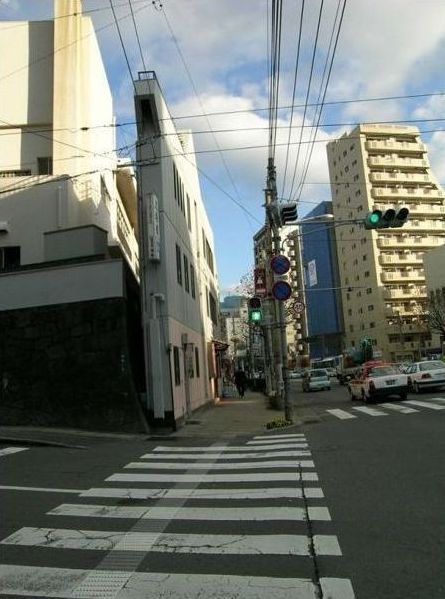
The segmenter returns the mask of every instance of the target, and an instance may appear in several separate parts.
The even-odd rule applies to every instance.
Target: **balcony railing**
[[[412,152],[426,152],[426,147],[424,143],[420,142],[412,142],[402,141],[402,142],[387,140],[367,140],[365,146],[368,151],[389,151]]]
[[[429,163],[427,159],[414,158],[402,157],[395,155],[391,155],[382,157],[378,156],[368,157],[368,165],[371,167],[383,167],[383,168],[387,166],[396,168],[429,168]]]
[[[421,299],[427,297],[427,292],[425,287],[421,286],[417,286],[409,287],[408,286],[402,289],[386,289],[384,293],[385,299],[386,301],[391,300],[402,300],[407,301]]]
[[[426,183],[431,182],[431,177],[427,174],[408,173],[392,172],[370,172],[369,177],[371,182],[386,182],[401,183]]]
[[[388,237],[379,237],[377,240],[377,244],[379,248],[392,248],[407,247],[414,248],[423,247],[430,248],[439,246],[445,244],[445,238],[435,237],[405,237],[400,239]]]
[[[383,265],[390,264],[394,265],[403,264],[423,264],[423,256],[418,254],[410,253],[404,253],[400,254],[381,254],[379,257],[379,263]]]
[[[415,188],[389,187],[373,187],[371,190],[371,195],[375,198],[380,198],[387,197],[393,199],[400,199],[411,198],[416,200],[419,199],[428,201],[429,200],[444,199],[444,191],[437,189],[423,188],[425,187]]]
[[[412,270],[407,271],[391,272],[381,272],[381,278],[382,282],[387,282],[392,283],[412,281],[422,282],[425,281],[425,275]]]

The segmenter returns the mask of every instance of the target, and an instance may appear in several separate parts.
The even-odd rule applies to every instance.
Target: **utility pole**
[[[280,409],[284,407],[285,419],[292,422],[293,418],[292,408],[289,396],[289,389],[287,371],[287,347],[286,326],[284,304],[282,300],[275,300],[276,328],[278,332],[279,339],[276,363],[276,376],[277,378],[276,387]],[[276,171],[273,158],[269,157],[267,171],[267,184],[265,192],[265,200],[266,216],[272,233],[271,240],[272,245],[271,252],[274,255],[279,255],[281,251],[280,222],[280,215],[278,205],[276,182]]]

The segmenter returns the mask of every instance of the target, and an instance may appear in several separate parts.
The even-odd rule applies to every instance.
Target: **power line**
[[[316,35],[314,43],[312,58],[305,102],[303,115],[302,120],[302,124],[304,125],[308,104],[311,86],[316,53],[321,22],[324,4],[324,0],[321,0],[318,19],[317,26]],[[301,128],[300,133],[300,140],[297,149],[297,155],[295,163],[291,186],[289,197],[292,197],[294,186],[295,179],[298,166],[299,158],[301,149],[301,145],[303,133],[303,128]]]
[[[295,72],[294,76],[292,98],[292,105],[291,114],[289,122],[288,143],[286,153],[284,174],[283,178],[282,189],[281,195],[284,195],[285,186],[288,166],[290,145],[293,124],[294,108],[298,71],[300,52],[302,29],[304,14],[305,0],[302,0],[300,16],[299,30],[297,47],[296,60]]]
[[[132,5],[131,0],[128,0],[128,2],[131,12],[133,24],[137,41],[137,42],[139,49],[142,63],[144,70],[144,71],[148,71],[146,66],[142,49],[140,40],[137,26],[135,16]]]
[[[119,24],[115,11],[113,4],[113,0],[109,0],[111,9],[118,33],[121,45],[122,50],[124,54],[126,63],[132,84],[134,88],[136,93],[136,88],[130,64],[126,50]],[[130,2],[131,14],[134,21],[134,15]]]
[[[301,193],[302,186],[306,177],[311,159],[316,138],[319,127],[325,99],[329,83],[336,51],[346,6],[347,0],[344,0],[341,14],[339,24],[337,29],[335,42],[331,58],[328,74],[320,108],[316,125],[313,137],[313,142],[310,147],[309,156],[307,151],[306,155],[307,159],[306,163],[303,167],[303,171],[297,190],[296,195],[298,195],[297,202]],[[340,0],[339,1],[338,8],[340,7]],[[335,28],[335,23],[334,25],[333,33]],[[300,189],[300,193],[298,193]]]

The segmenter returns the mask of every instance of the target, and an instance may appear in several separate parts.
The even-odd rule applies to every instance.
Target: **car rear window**
[[[419,369],[422,371],[426,371],[445,368],[445,363],[443,362],[426,362],[420,364]]]
[[[372,368],[369,372],[370,375],[378,377],[380,376],[384,376],[396,374],[400,374],[399,373],[394,367],[390,366],[386,366],[384,367],[380,367]]]
[[[326,377],[327,375],[327,371],[323,369],[318,369],[320,370],[313,370],[310,372],[310,376],[314,378],[319,377]]]

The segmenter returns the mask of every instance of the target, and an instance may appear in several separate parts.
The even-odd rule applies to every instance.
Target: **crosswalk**
[[[327,409],[325,412],[340,420],[348,420],[355,419],[361,416],[381,417],[396,413],[405,415],[412,414],[417,414],[424,410],[440,411],[445,409],[445,398],[439,397],[422,400],[405,400],[398,403],[385,402],[378,405],[378,407],[360,406],[354,406],[347,410],[338,408],[334,409]]]
[[[2,457],[13,454],[28,450],[30,448],[26,447],[22,447],[15,446],[11,447],[7,447],[0,449],[0,457]]]
[[[0,554],[14,547],[15,563],[0,563],[0,595],[93,599],[197,599],[202,597],[244,599],[315,599],[322,596],[334,599],[355,599],[350,579],[337,577],[338,563],[329,575],[330,560],[340,560],[342,554],[307,441],[304,434],[257,435],[242,445],[216,443],[205,446],[159,445],[106,478],[102,486],[80,491],[75,501],[58,505],[48,511],[36,526],[24,526],[0,541]],[[73,555],[83,556],[76,563]]]

